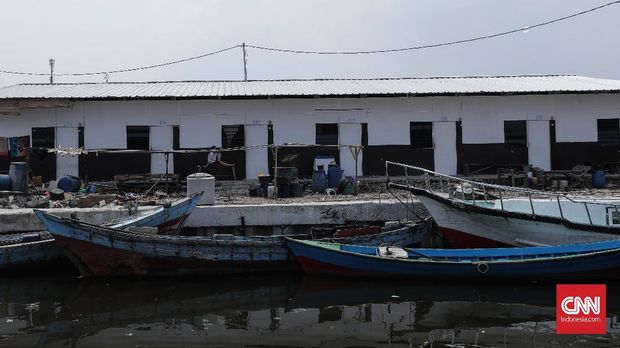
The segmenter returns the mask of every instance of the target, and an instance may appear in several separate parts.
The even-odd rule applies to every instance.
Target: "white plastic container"
[[[195,173],[187,176],[187,192],[188,196],[193,193],[203,191],[202,197],[198,203],[200,205],[213,205],[215,202],[215,179],[212,175],[204,173]]]

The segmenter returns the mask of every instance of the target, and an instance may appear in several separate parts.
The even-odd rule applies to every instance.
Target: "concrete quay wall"
[[[190,228],[222,228],[240,226],[255,226],[259,227],[278,226],[300,226],[340,224],[351,221],[366,222],[398,220],[406,218],[414,218],[413,214],[404,206],[395,200],[367,201],[313,202],[297,204],[276,203],[270,204],[197,206],[188,220],[186,226]],[[0,233],[44,230],[43,226],[38,220],[31,209],[8,209],[0,211]],[[79,219],[93,223],[103,223],[129,216],[127,210],[120,207],[104,207],[102,208],[65,208],[52,210],[55,214],[66,216],[75,213]],[[414,201],[413,205],[421,205]],[[140,209],[149,209],[148,206]]]

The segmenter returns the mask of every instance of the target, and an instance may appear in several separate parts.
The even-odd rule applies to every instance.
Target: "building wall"
[[[382,161],[389,159],[420,165],[454,174],[463,169],[455,164],[455,157],[460,165],[477,161],[500,162],[513,158],[522,161],[530,158],[543,167],[565,167],[577,162],[585,162],[595,149],[597,138],[596,118],[620,118],[620,96],[616,94],[598,95],[574,95],[456,96],[434,97],[278,99],[264,100],[96,101],[76,102],[69,108],[27,110],[18,116],[0,116],[0,136],[30,135],[32,127],[57,127],[57,145],[74,146],[77,138],[71,135],[79,127],[85,127],[85,148],[90,149],[126,149],[126,125],[147,125],[152,127],[150,140],[152,149],[166,150],[172,147],[172,126],[178,126],[180,130],[180,147],[189,149],[221,146],[221,125],[245,125],[245,146],[265,145],[267,141],[267,127],[270,122],[273,126],[275,144],[293,143],[304,144],[315,144],[315,123],[339,123],[339,145],[361,145],[362,124],[367,124],[368,146],[358,160],[358,174],[371,175],[382,174]],[[553,122],[549,128],[550,137],[532,136],[543,129],[532,130],[524,154],[515,154],[504,142],[504,124],[505,120],[529,120],[528,129],[533,129],[535,122]],[[434,122],[435,149],[410,149],[409,122]],[[245,169],[243,176],[249,178],[268,171],[273,164],[268,162],[268,149],[253,149],[241,154]],[[346,175],[355,174],[355,162],[347,148],[336,151]],[[58,158],[57,174],[75,174],[77,161]],[[150,172],[157,173],[166,171],[160,155],[150,155]],[[314,155],[328,150],[318,148],[303,151],[303,163],[311,163]],[[566,158],[563,149],[579,149],[580,157]],[[620,160],[612,151],[608,151],[611,160]],[[201,161],[201,157],[194,157],[191,161]]]

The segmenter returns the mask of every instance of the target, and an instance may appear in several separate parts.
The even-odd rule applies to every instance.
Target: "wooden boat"
[[[346,276],[435,278],[452,280],[461,279],[465,280],[492,279],[505,280],[519,279],[528,280],[532,279],[589,278],[610,279],[620,277],[620,240],[546,247],[500,248],[482,249],[406,249],[394,247],[373,247],[298,240],[287,238],[287,244],[306,273],[312,274]]]
[[[141,275],[220,274],[283,271],[297,270],[298,266],[287,248],[284,236],[265,236],[247,237],[228,235],[215,235],[211,237],[197,237],[154,235],[127,232],[122,230],[90,224],[76,220],[56,216],[40,210],[34,210],[37,216],[54,236],[56,244],[60,246],[84,276]],[[381,233],[375,236],[378,243],[395,240],[394,236],[404,236],[404,240],[410,240],[412,233],[410,227],[405,230],[392,231]],[[415,238],[421,239],[428,226],[427,220],[415,228]],[[374,242],[369,236],[355,236],[350,240],[357,241]],[[346,238],[336,240],[346,242]]]
[[[61,248],[57,247],[53,242],[54,238],[48,231],[13,234],[0,236],[0,272],[5,273],[10,272],[64,270],[71,267]],[[182,227],[200,198],[200,194],[195,194],[178,201],[169,206],[160,207],[131,217],[118,222],[109,223],[111,228],[122,229],[129,229],[139,227],[157,227],[158,233],[169,234],[175,232]]]
[[[342,233],[343,229],[336,229],[336,233],[332,237],[326,236],[322,238],[316,238],[316,235],[312,234],[312,239],[330,242],[345,244],[363,245],[370,246],[387,245],[405,247],[419,247],[422,243],[423,239],[428,231],[430,230],[432,221],[430,218],[416,222],[412,221],[408,221],[400,223],[398,228],[392,229],[384,227],[379,227],[374,233],[360,234],[350,233],[350,228],[346,233]],[[297,239],[308,239],[308,236],[302,235],[300,236],[291,236]]]
[[[481,183],[438,173],[423,168],[392,162],[386,162],[386,174],[388,174],[388,187],[410,191],[422,202],[436,223],[449,248],[476,248],[518,246],[542,246],[593,242],[620,238],[620,199],[582,197],[576,198],[562,193],[546,192],[528,189]],[[388,169],[397,169],[409,176],[416,175],[423,180],[402,182],[391,182]]]

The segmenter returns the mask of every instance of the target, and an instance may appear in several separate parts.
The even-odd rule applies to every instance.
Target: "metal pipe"
[[[618,216],[619,223],[620,221],[620,212],[618,211],[618,207],[619,206],[615,205],[614,206],[616,213],[617,218]],[[611,223],[613,224],[614,222],[613,217],[613,213],[612,215],[612,219]]]
[[[502,196],[502,192],[500,189],[499,193],[500,203],[501,209],[503,212],[504,208]]]
[[[562,208],[561,207],[561,203],[559,197],[559,195],[556,195],[556,201],[557,199],[560,215],[560,216],[563,220],[564,219],[563,214]]]
[[[532,214],[532,215],[536,215],[535,214],[532,198],[530,193],[528,193],[528,196],[530,203]]]
[[[471,187],[472,201],[475,206],[475,187],[473,184]]]
[[[588,216],[589,221],[591,225],[593,224],[592,221],[590,213],[586,202],[583,202]]]

